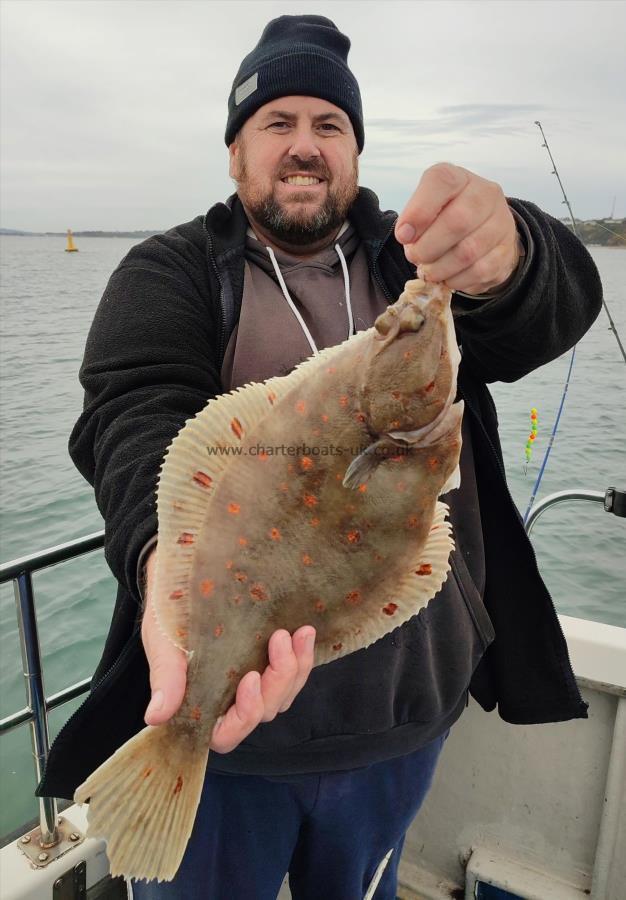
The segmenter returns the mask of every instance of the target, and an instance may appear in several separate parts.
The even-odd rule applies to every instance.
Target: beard
[[[358,153],[354,154],[351,176],[332,189],[330,185],[330,174],[322,161],[318,160],[306,162],[294,158],[291,171],[282,172],[281,179],[296,171],[324,179],[327,184],[326,198],[317,208],[311,209],[311,198],[307,192],[292,194],[292,203],[301,205],[292,211],[277,200],[273,188],[263,195],[250,182],[243,146],[240,152],[238,176],[236,180],[240,199],[258,224],[278,241],[295,246],[305,246],[322,240],[337,231],[344,221],[348,211],[358,194]]]

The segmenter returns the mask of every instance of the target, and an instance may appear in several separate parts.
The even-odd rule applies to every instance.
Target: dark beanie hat
[[[364,138],[362,106],[358,84],[346,62],[351,41],[327,18],[316,15],[284,16],[271,20],[265,28],[257,45],[244,59],[234,80],[228,102],[228,117],[225,138],[227,146],[231,144],[237,132],[248,118],[262,106],[275,98],[292,95],[311,96],[327,100],[343,110],[349,117],[352,123],[359,151],[363,150]]]

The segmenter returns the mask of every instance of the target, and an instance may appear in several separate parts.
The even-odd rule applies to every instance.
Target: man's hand
[[[438,163],[425,171],[413,195],[398,218],[395,229],[396,239],[403,244],[407,259],[417,265],[422,265],[426,280],[434,282],[444,281],[451,289],[470,294],[480,294],[492,290],[507,281],[517,266],[521,249],[514,218],[500,186],[451,163]]]
[[[278,713],[287,710],[306,682],[313,666],[315,630],[310,626],[302,626],[292,636],[284,629],[274,632],[268,641],[269,664],[262,675],[255,671],[248,672],[241,680],[237,688],[235,701],[214,728],[210,748],[220,753],[230,752],[255,729],[259,723],[273,720]],[[186,685],[187,659],[185,653],[173,645],[157,626],[151,603],[151,591],[153,582],[157,548],[150,554],[146,566],[146,600],[142,626],[142,638],[149,665],[152,698],[145,715],[145,722],[150,725],[163,724],[175,714],[182,702]]]

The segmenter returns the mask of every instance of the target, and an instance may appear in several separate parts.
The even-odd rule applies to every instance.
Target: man
[[[144,724],[163,724],[178,710],[185,689],[186,659],[156,628],[150,603],[157,527],[154,492],[165,449],[185,422],[220,392],[286,372],[314,350],[340,342],[354,329],[368,328],[421,264],[427,278],[450,285],[462,358],[458,389],[466,403],[460,489],[447,495],[456,543],[450,578],[425,611],[370,647],[314,669],[314,623],[272,635],[268,646],[269,666],[241,678],[234,703],[213,732],[208,770],[194,831],[179,871],[173,883],[135,882],[135,898],[273,899],[287,870],[294,898],[395,898],[397,868],[405,834],[428,789],[443,741],[472,694],[485,707],[518,724],[586,717],[556,616],[504,480],[495,411],[485,382],[516,379],[564,352],[582,336],[598,314],[602,288],[588,253],[565,227],[530,204],[505,198],[499,186],[450,163],[427,169],[400,216],[380,211],[375,195],[357,185],[358,159],[365,138],[358,85],[347,65],[349,40],[324,16],[284,16],[271,22],[240,68],[230,94],[226,138],[237,194],[199,218],[134,247],[113,274],[90,332],[80,378],[86,390],[84,410],[70,438],[70,454],[94,489],[106,523],[105,555],[120,584],[114,618],[88,700],[57,737],[39,793],[70,797],[78,783]],[[140,590],[146,561],[145,599]]]

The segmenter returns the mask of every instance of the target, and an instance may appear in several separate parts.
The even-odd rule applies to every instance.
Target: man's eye
[[[273,128],[278,127],[284,126],[288,126],[288,123],[284,121],[279,121],[271,123],[269,127]]]

